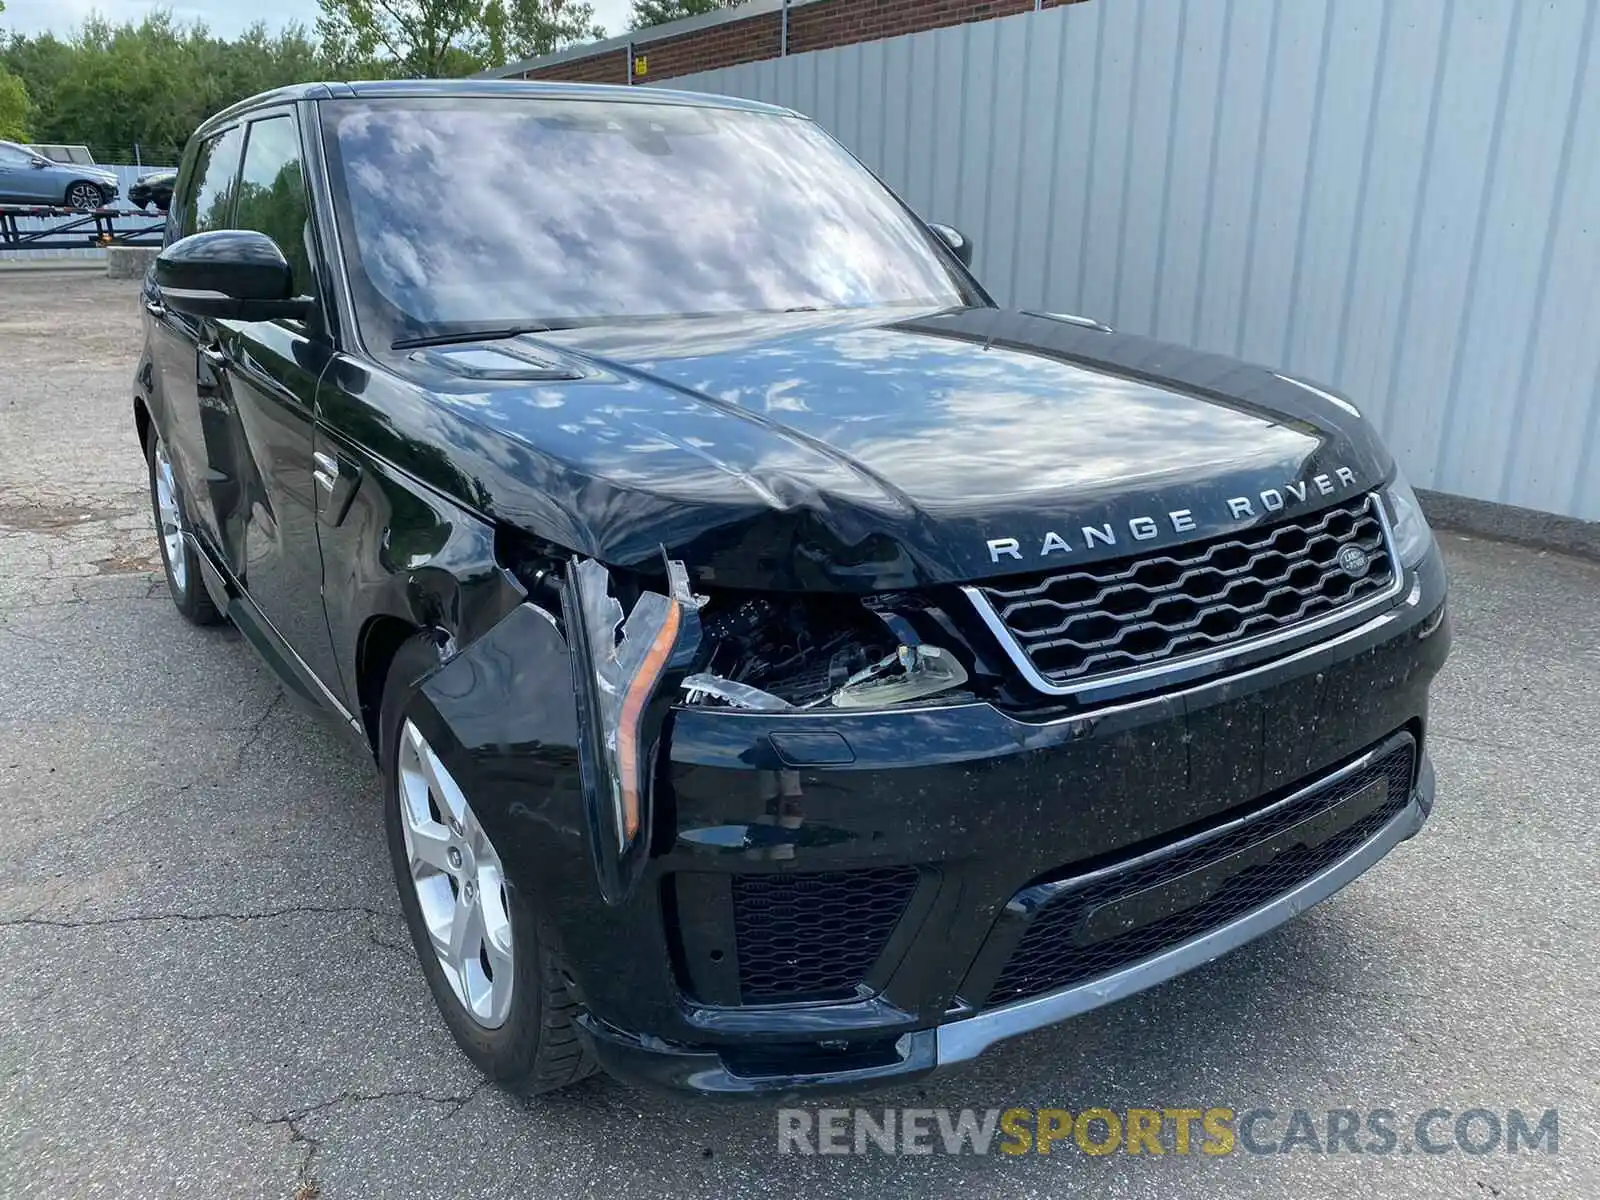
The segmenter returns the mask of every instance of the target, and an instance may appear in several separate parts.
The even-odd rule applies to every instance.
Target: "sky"
[[[50,31],[62,36],[96,9],[113,22],[138,21],[154,7],[169,7],[179,21],[204,20],[216,34],[234,36],[256,20],[264,20],[272,30],[297,21],[311,28],[318,13],[317,0],[276,0],[266,7],[258,0],[177,0],[159,5],[153,0],[5,0],[5,12],[0,14],[0,27],[28,34]],[[599,23],[612,35],[625,31],[632,0],[591,0]]]

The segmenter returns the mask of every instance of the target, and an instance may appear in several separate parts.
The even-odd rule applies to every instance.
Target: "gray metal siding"
[[[1418,486],[1600,520],[1600,154],[1600,66],[1592,0],[1095,0],[1089,3],[677,78],[670,85],[774,101],[813,115],[928,218],[953,222],[975,239],[978,275],[1003,304],[1086,313],[1123,328],[1262,361],[1340,387],[1369,412]]]

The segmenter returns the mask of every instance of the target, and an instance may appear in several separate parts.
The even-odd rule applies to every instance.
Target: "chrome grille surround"
[[[1047,573],[962,587],[969,600],[1030,686],[1052,696],[1156,689],[1168,683],[1200,678],[1246,657],[1266,657],[1279,643],[1300,643],[1325,630],[1330,632],[1397,599],[1405,582],[1386,511],[1377,491],[1311,513],[1137,556],[1070,566]],[[1344,575],[1333,559],[1351,540],[1369,550],[1373,567],[1360,579]],[[1029,628],[1024,616],[1030,609],[1061,614],[1051,627]],[[1225,598],[1253,587],[1267,593],[1242,606]],[[1191,594],[1201,576],[1222,587],[1217,595]],[[1350,579],[1347,595],[1328,595],[1329,580]],[[1130,634],[1138,634],[1152,648],[1128,650]],[[1300,597],[1294,613],[1274,613],[1272,602],[1284,607]],[[1166,623],[1157,615],[1163,611],[1182,619]]]

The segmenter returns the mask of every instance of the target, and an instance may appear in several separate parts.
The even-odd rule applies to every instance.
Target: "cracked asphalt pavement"
[[[1051,1156],[778,1156],[773,1105],[729,1107],[643,1093],[597,1078],[559,1096],[524,1101],[483,1083],[457,1052],[435,1014],[395,904],[370,763],[322,718],[290,701],[235,633],[187,627],[164,594],[128,397],[139,340],[135,285],[83,273],[0,272],[0,868],[0,1196],[764,1196],[775,1190],[871,1195],[1278,1197],[1362,1196],[1563,1197],[1600,1196],[1596,912],[1600,910],[1600,564],[1448,535],[1457,651],[1437,687],[1433,737],[1440,801],[1428,828],[1356,884],[1277,933],[1188,976],[1070,1024],[1003,1046],[965,1070],[841,1104],[965,1108],[1044,1106],[1297,1108],[1559,1110],[1559,1153],[1311,1154],[1091,1158],[1062,1145]]]

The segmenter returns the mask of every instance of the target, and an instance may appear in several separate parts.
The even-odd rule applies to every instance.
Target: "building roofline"
[[[528,71],[571,61],[581,60],[648,44],[726,24],[814,4],[822,0],[745,0],[734,7],[724,8],[592,42],[478,72],[470,78],[504,78],[521,75]]]

